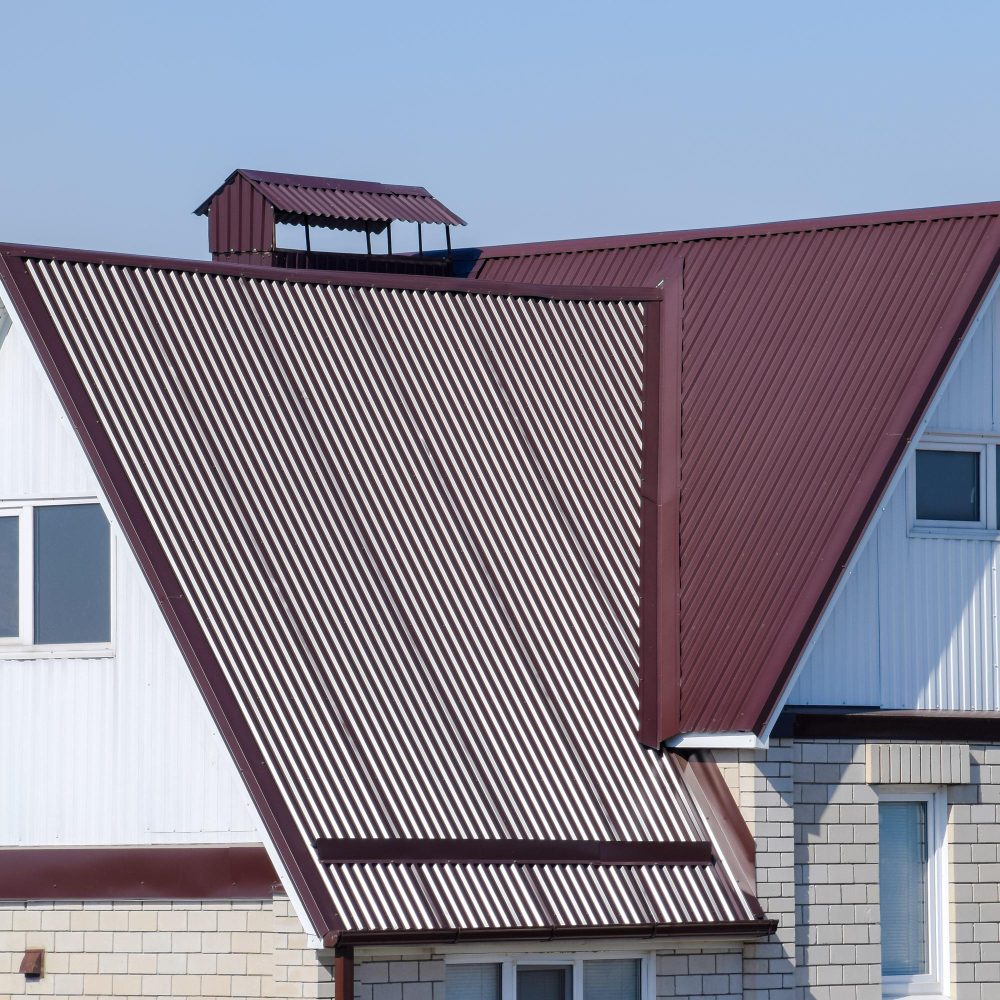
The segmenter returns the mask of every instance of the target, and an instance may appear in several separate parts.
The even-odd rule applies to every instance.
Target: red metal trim
[[[354,992],[354,951],[352,947],[338,947],[334,959],[334,997],[338,1000],[353,1000]]]
[[[940,324],[950,335],[942,354],[925,353],[900,397],[889,419],[880,445],[865,468],[861,469],[854,485],[828,533],[834,541],[831,547],[837,554],[828,577],[817,586],[805,586],[785,613],[785,624],[777,634],[765,663],[761,684],[766,694],[752,724],[753,731],[762,735],[820,618],[931,402],[955,354],[1000,268],[1000,218],[994,218],[990,226],[993,238],[984,239]]]
[[[918,740],[978,742],[990,743],[1000,742],[1000,712],[876,711],[857,712],[796,712],[789,720],[790,736],[802,740],[849,739]]]
[[[94,469],[105,494],[139,562],[219,730],[247,786],[249,792],[308,915],[319,935],[342,927],[328,891],[274,779],[263,761],[263,756],[167,558],[117,457],[90,399],[75,374],[74,367],[21,257],[0,250],[0,275]]]
[[[1000,214],[1000,202],[983,202],[925,208],[875,212],[723,227],[717,227],[600,237],[594,237],[470,248],[479,251],[478,263],[494,258],[631,248],[652,245],[744,237],[789,234],[801,232],[917,221],[932,221],[951,218]]]
[[[171,899],[269,899],[275,891],[277,878],[264,848],[259,846],[200,847],[39,848],[0,849],[0,900]]]
[[[647,305],[644,326],[642,464],[640,527],[640,636],[639,739],[646,746],[657,747],[680,730],[680,587],[679,534],[681,401],[680,390],[683,260],[673,260],[664,279],[661,302]]]
[[[371,946],[389,944],[443,944],[471,942],[618,938],[706,938],[732,940],[763,937],[773,934],[777,928],[777,920],[764,919],[723,923],[636,924],[632,925],[488,929],[449,931],[371,931],[345,932],[340,938],[354,946]]]
[[[720,849],[732,869],[738,885],[751,909],[757,917],[764,918],[764,913],[756,896],[756,843],[717,763],[709,754],[696,751],[688,757],[677,755],[680,773],[688,788],[720,842]]]
[[[471,279],[358,272],[324,272],[165,258],[60,248],[0,243],[0,258],[52,260],[97,265],[135,267],[288,282],[355,287],[387,288],[429,292],[450,292],[573,301],[655,301],[661,296],[657,289],[645,287],[562,286],[531,283],[513,283],[482,281]]]
[[[327,864],[431,863],[641,865],[666,864],[689,865],[710,864],[714,859],[710,842],[643,842],[579,840],[443,839],[335,839],[321,838],[314,842],[320,861]]]

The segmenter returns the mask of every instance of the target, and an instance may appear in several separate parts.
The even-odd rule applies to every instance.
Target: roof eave
[[[544,941],[572,939],[619,938],[664,938],[745,940],[768,936],[777,930],[777,920],[763,918],[743,921],[661,924],[655,923],[606,926],[551,926],[500,928],[428,930],[346,930],[324,939],[324,947],[347,945],[359,946],[437,944],[457,944],[469,942],[506,941]]]

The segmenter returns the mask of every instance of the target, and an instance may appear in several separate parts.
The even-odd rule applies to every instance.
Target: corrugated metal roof
[[[751,908],[720,865],[647,871],[536,866],[321,866],[311,845],[319,838],[462,838],[704,842],[711,837],[670,756],[642,749],[636,741],[638,498],[643,303],[608,293],[605,300],[468,290],[462,283],[397,277],[299,276],[221,265],[194,265],[8,248],[2,255],[6,279],[195,671],[304,897],[312,891],[327,929],[491,928],[584,921],[612,929],[619,913],[710,924],[753,918]]]
[[[239,176],[245,178],[275,210],[279,222],[308,220],[311,224],[343,229],[345,222],[373,223],[372,230],[380,232],[386,222],[399,221],[454,225],[465,225],[464,221],[422,187],[393,185],[361,181],[238,169],[196,209],[195,214],[208,214],[213,199]]]
[[[683,260],[680,499],[680,722],[682,732],[761,730],[856,541],[970,318],[969,313],[995,270],[1000,238],[1000,204],[987,204],[738,228],[485,249],[474,272],[480,278],[590,285],[656,285],[671,261]]]

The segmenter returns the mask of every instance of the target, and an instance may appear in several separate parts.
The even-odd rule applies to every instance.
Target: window
[[[106,648],[111,640],[111,545],[109,524],[99,504],[93,503],[36,503],[0,509],[0,649],[9,656],[61,651],[88,652]]]
[[[981,436],[943,435],[931,434],[916,450],[909,480],[910,533],[918,535],[997,538],[1000,533],[1000,446],[995,439],[988,441]]]
[[[475,964],[454,964],[446,966],[446,993],[448,1000],[500,1000],[500,965],[491,963]]]
[[[517,987],[516,994],[517,1000],[572,1000],[572,968],[563,966],[559,967],[551,967],[526,965],[517,967]]]
[[[555,957],[539,954],[485,961],[481,959],[471,962],[457,959],[448,963],[446,970],[446,1000],[649,1000],[654,991],[643,986],[644,978],[653,967],[652,959],[634,957],[562,956]]]
[[[947,976],[947,876],[945,858],[945,805],[941,793],[883,793],[879,806],[879,880],[883,992],[886,997],[939,996],[944,995]]]
[[[921,521],[979,523],[981,519],[981,466],[983,453],[980,449],[961,450],[925,449],[916,452],[916,518]]]

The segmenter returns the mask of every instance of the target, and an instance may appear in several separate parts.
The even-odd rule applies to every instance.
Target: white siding
[[[116,600],[115,655],[109,658],[0,660],[0,846],[244,842],[259,842],[256,821],[241,779],[209,715],[127,543],[116,534]],[[23,330],[16,322],[0,346],[0,500],[96,496],[99,490],[94,475]]]
[[[913,537],[908,534],[907,479],[913,470],[909,464],[881,507],[873,527],[807,651],[787,701],[792,705],[877,705],[888,709],[1000,710],[997,621],[1000,599],[996,582],[1000,545],[995,540]],[[997,400],[1000,316],[994,291],[928,417],[928,430],[991,434],[1000,432],[1000,407]]]

